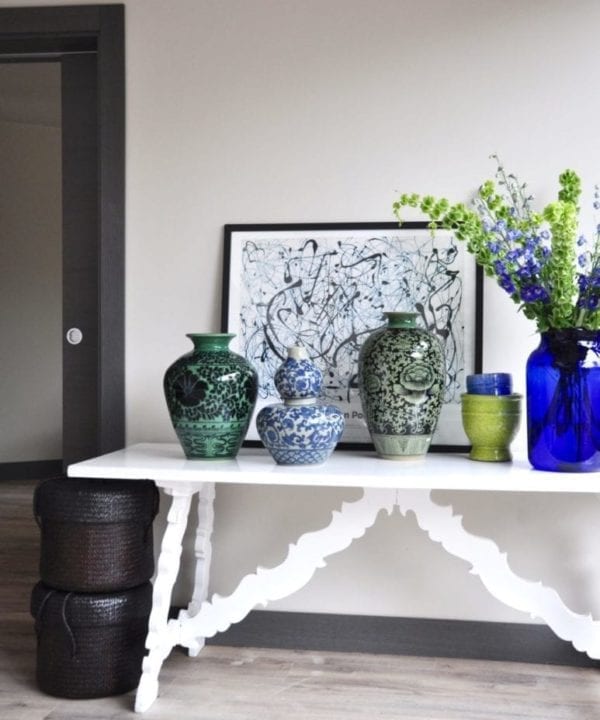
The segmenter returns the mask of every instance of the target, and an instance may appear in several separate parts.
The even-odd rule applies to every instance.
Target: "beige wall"
[[[188,347],[185,332],[218,330],[223,228],[224,223],[392,220],[390,206],[396,190],[425,190],[465,200],[494,169],[488,156],[495,151],[533,187],[541,202],[551,198],[559,171],[572,166],[584,176],[588,204],[598,173],[600,135],[597,130],[598,99],[592,90],[597,59],[596,29],[600,24],[600,4],[594,1],[540,0],[528,4],[517,0],[127,0],[127,441],[174,441],[160,387],[165,367]],[[350,550],[329,562],[306,589],[272,607],[283,609],[475,619],[530,621],[529,617],[506,609],[487,595],[477,579],[466,574],[467,567],[424,538],[411,519],[384,518]],[[583,579],[595,567],[600,531],[596,498],[435,493],[440,502],[452,500],[471,531],[495,538],[519,574],[557,585],[574,611],[600,613],[599,571]],[[212,589],[226,594],[257,559],[266,566],[280,560],[299,532],[320,527],[344,498],[356,497],[356,491],[312,491],[291,488],[229,487],[218,490]],[[513,371],[517,390],[523,390],[523,361],[535,342],[533,329],[497,289],[486,289],[485,369]],[[177,600],[182,601],[187,581],[184,577]]]
[[[60,68],[58,64],[0,64],[0,213],[0,396],[3,402],[0,417],[0,462],[12,462],[57,459],[62,458],[62,356],[61,207],[61,131],[55,123],[56,108],[60,109]],[[45,95],[53,106],[51,113],[29,101],[39,78],[43,79]]]

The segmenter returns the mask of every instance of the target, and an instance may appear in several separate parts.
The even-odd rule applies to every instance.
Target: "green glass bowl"
[[[509,395],[492,395],[462,394],[461,399],[462,422],[465,432],[472,445],[469,457],[474,460],[492,462],[503,462],[512,460],[510,445],[519,428],[521,419],[521,407],[522,395],[514,393]]]

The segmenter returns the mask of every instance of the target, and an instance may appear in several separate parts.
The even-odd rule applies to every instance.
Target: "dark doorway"
[[[60,63],[62,105],[62,456],[58,464],[0,462],[0,477],[40,477],[78,460],[122,447],[124,443],[124,9],[122,5],[74,6],[0,9],[0,63],[13,63],[49,61]],[[0,427],[11,419],[0,410]]]
[[[42,463],[62,458],[62,244],[61,67],[59,62],[28,62],[24,63],[0,63],[0,245],[0,393],[2,399],[0,443],[0,459],[6,462]]]

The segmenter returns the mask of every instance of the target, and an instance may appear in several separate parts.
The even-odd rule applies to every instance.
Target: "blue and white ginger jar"
[[[275,386],[285,402],[267,406],[260,411],[256,419],[258,433],[263,443],[278,464],[287,465],[301,465],[322,463],[331,455],[344,429],[344,415],[337,407],[316,402],[322,387],[322,373],[309,358],[305,348],[298,346],[293,346],[288,349],[288,357],[276,373],[274,378]]]

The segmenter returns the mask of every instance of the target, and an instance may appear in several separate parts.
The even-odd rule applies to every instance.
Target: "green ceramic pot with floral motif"
[[[372,333],[361,347],[358,365],[358,384],[363,411],[376,451],[382,458],[401,459],[426,455],[442,408],[445,376],[445,364],[442,346],[434,334],[416,326],[417,313],[387,312],[388,324]]]
[[[257,374],[246,359],[230,350],[229,344],[234,335],[223,333],[196,333],[187,335],[194,344],[193,350],[179,358],[167,369],[164,379],[164,390],[167,404],[173,426],[187,458],[192,459],[206,459],[235,458],[247,432],[256,401],[258,386]]]

